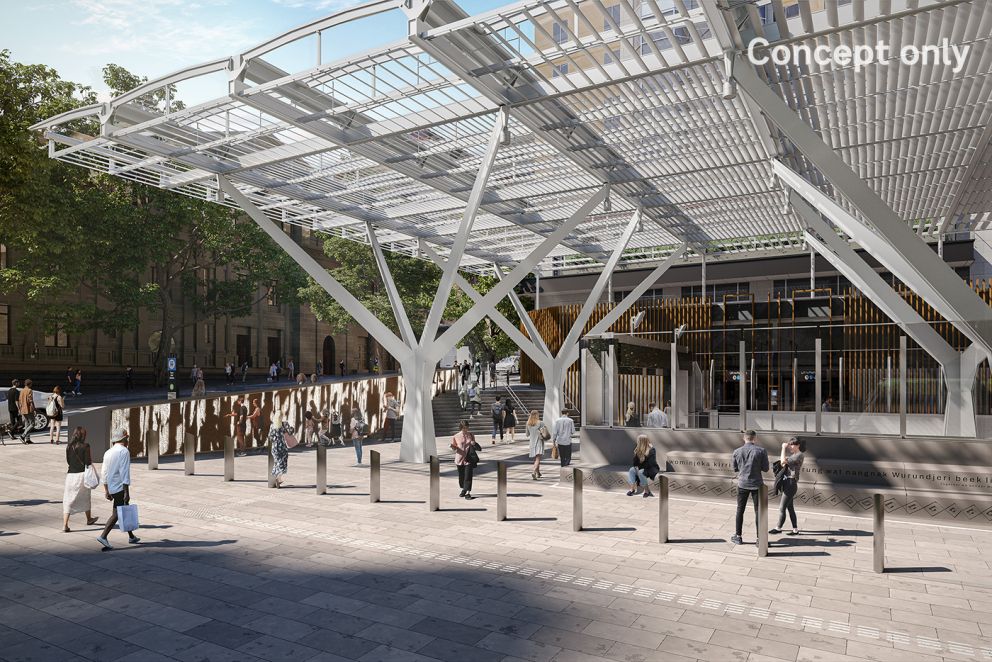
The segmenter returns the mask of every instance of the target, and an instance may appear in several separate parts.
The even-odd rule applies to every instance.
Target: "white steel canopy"
[[[617,246],[635,209],[642,220],[627,244],[621,264],[654,263],[680,250],[713,256],[799,249],[805,225],[788,209],[788,193],[773,173],[772,161],[783,161],[814,184],[831,191],[819,173],[743,94],[726,94],[728,51],[740,51],[755,36],[776,44],[815,46],[938,44],[942,38],[971,47],[963,70],[935,64],[906,64],[895,58],[860,68],[813,62],[758,67],[758,73],[895,212],[925,239],[987,226],[992,210],[992,3],[981,0],[812,0],[798,3],[788,0],[561,0],[520,3],[470,18],[449,0],[379,0],[329,16],[240,54],[176,72],[104,104],[79,109],[41,122],[54,158],[196,197],[236,206],[217,189],[222,175],[271,219],[366,242],[372,226],[383,249],[418,255],[423,241],[443,258],[453,244],[501,106],[509,111],[509,121],[461,261],[462,268],[482,271],[519,262],[607,183],[611,196],[544,260],[558,268],[600,268]],[[350,25],[390,11],[411,34],[394,44],[331,62],[321,63],[322,44]],[[215,100],[163,112],[142,103],[142,94],[200,78],[218,81]],[[316,40],[316,62],[292,72],[273,64],[278,52],[303,40]]]

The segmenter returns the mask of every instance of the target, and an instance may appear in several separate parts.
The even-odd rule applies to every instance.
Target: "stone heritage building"
[[[381,369],[392,370],[392,359],[361,326],[352,323],[346,333],[333,333],[329,325],[318,321],[309,306],[280,303],[260,288],[250,314],[245,317],[223,317],[195,322],[192,303],[175,307],[175,317],[181,328],[174,337],[174,350],[179,362],[179,376],[184,380],[195,363],[209,375],[218,377],[227,361],[241,366],[247,359],[250,366],[249,378],[256,382],[265,376],[271,361],[281,360],[284,368],[290,357],[294,360],[297,372],[314,373],[320,361],[322,374],[339,374],[339,361],[344,360],[348,374],[368,372],[375,356],[379,357]],[[154,349],[158,341],[160,324],[157,315],[142,314],[137,328],[114,336],[99,331],[47,334],[37,328],[23,328],[24,308],[19,295],[0,295],[0,380],[7,384],[12,377],[32,377],[43,391],[63,381],[67,367],[82,369],[87,384],[119,382],[125,366],[133,366],[137,384],[151,384]],[[328,267],[333,266],[313,237],[297,238],[315,258]],[[17,253],[0,244],[0,269],[18,259]],[[216,278],[226,278],[226,270],[218,268]],[[80,297],[94,296],[81,288],[76,294]]]

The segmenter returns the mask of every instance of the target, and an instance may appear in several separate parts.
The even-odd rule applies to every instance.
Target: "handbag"
[[[547,427],[542,423],[539,427],[539,436],[542,441],[547,441],[551,439],[551,434]]]
[[[286,444],[287,448],[292,448],[296,447],[299,443],[299,441],[295,435],[291,433],[287,432],[284,435],[284,440]]]
[[[551,454],[551,458],[554,459],[559,459],[559,452],[557,443],[552,445]]]
[[[83,483],[85,487],[91,490],[97,488],[100,484],[100,477],[92,464],[86,466],[84,473]]]
[[[138,506],[133,504],[129,504],[117,507],[118,524],[121,531],[130,532],[139,529]]]

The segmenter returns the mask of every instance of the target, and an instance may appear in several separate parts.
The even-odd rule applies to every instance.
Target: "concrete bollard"
[[[507,519],[507,467],[506,463],[502,461],[497,461],[497,500],[496,519],[498,523]]]
[[[321,495],[326,494],[327,490],[327,448],[318,440],[316,447],[316,494]]]
[[[159,465],[160,439],[158,431],[152,430],[147,433],[146,440],[146,455],[149,470],[157,470]]]
[[[882,494],[873,494],[873,569],[875,573],[885,573],[884,556],[885,537],[884,524],[884,503]]]
[[[431,513],[439,510],[440,492],[439,457],[432,455],[429,460],[430,464],[429,497],[429,509]]]
[[[276,488],[276,479],[273,474],[274,460],[271,448],[271,444],[266,445],[267,461],[267,486],[270,488]]]
[[[658,479],[659,519],[659,543],[667,543],[669,540],[669,480],[667,476],[659,474]]]
[[[757,524],[757,535],[758,557],[766,557],[768,553],[768,532],[769,528],[768,519],[768,486],[763,484],[759,488],[759,494]]]
[[[190,476],[195,474],[195,455],[197,439],[192,433],[185,433],[184,438],[184,449],[185,471],[185,475]]]
[[[224,436],[224,481],[229,482],[234,480],[235,441],[234,437],[228,436]]]
[[[581,469],[572,468],[573,486],[573,531],[580,532],[583,528],[583,473]]]
[[[370,503],[377,503],[381,500],[380,480],[381,476],[380,453],[375,450],[371,450],[369,454],[370,462]]]

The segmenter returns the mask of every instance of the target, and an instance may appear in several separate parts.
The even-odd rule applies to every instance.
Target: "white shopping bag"
[[[117,507],[118,523],[120,530],[124,532],[129,532],[139,529],[139,524],[138,509],[137,505],[130,504]]]

